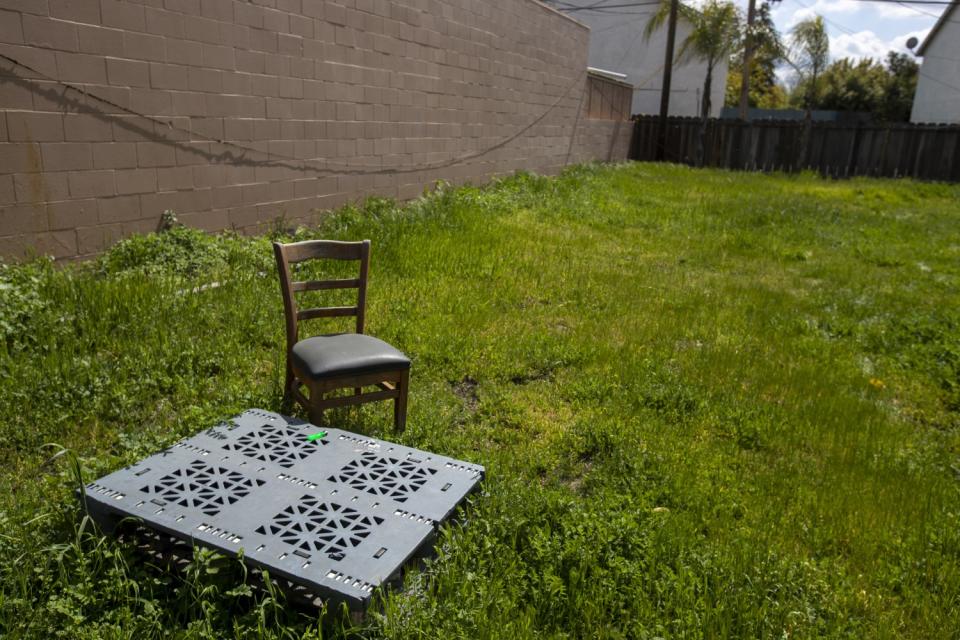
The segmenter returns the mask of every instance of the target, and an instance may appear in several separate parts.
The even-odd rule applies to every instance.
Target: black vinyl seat
[[[343,333],[311,337],[301,340],[293,345],[290,353],[293,366],[298,373],[314,380],[335,376],[364,374],[410,368],[410,359],[400,351],[382,340],[365,334]]]

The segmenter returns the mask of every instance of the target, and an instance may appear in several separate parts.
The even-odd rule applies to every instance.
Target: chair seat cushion
[[[385,342],[374,337],[362,334],[345,333],[311,337],[298,342],[292,347],[291,358],[294,369],[298,372],[298,377],[305,376],[315,380],[325,378],[409,369],[410,361],[406,355]]]

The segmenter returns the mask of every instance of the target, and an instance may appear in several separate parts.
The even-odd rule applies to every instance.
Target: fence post
[[[801,171],[810,166],[810,151],[813,125],[812,122],[812,117],[809,113],[805,119],[801,139],[800,166]]]
[[[855,175],[858,163],[858,158],[861,134],[861,123],[858,121],[855,126],[853,139],[846,169],[846,176],[849,177],[852,173]]]

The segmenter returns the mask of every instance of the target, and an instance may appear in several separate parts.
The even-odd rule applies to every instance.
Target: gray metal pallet
[[[237,556],[241,551],[246,562],[315,592],[332,601],[346,601],[353,609],[366,607],[374,590],[398,575],[405,563],[431,542],[436,529],[483,479],[484,467],[332,428],[322,428],[271,412],[252,409],[227,422],[180,441],[164,451],[86,485],[85,498],[88,511],[104,527],[111,530],[122,518],[135,517],[145,526],[194,544]]]

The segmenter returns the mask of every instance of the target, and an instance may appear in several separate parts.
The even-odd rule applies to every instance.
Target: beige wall
[[[647,38],[642,35],[647,23],[655,12],[656,6],[640,6],[632,9],[591,11],[587,10],[577,11],[572,15],[592,28],[589,50],[589,65],[626,74],[626,81],[634,86],[631,114],[659,114],[667,29],[665,24]],[[698,117],[700,113],[707,64],[701,60],[674,61],[669,109],[670,116]],[[718,117],[723,107],[728,65],[725,59],[714,68],[711,89],[711,116]],[[692,32],[692,24],[681,15],[676,29],[676,51]],[[597,4],[597,0],[564,0],[563,6],[584,8]],[[626,0],[622,0],[603,4],[623,4]]]
[[[585,27],[532,0],[0,0],[0,256],[16,258],[32,250],[61,257],[90,256],[127,234],[155,230],[164,210],[173,209],[184,223],[206,229],[257,230],[283,215],[290,224],[310,220],[316,212],[373,194],[410,199],[438,179],[479,182],[520,169],[551,173],[572,161],[624,159],[631,129],[626,123],[586,118],[584,99],[589,31]]]
[[[912,106],[911,123],[960,124],[960,12],[956,3],[946,9],[937,26],[922,46],[923,56]]]

